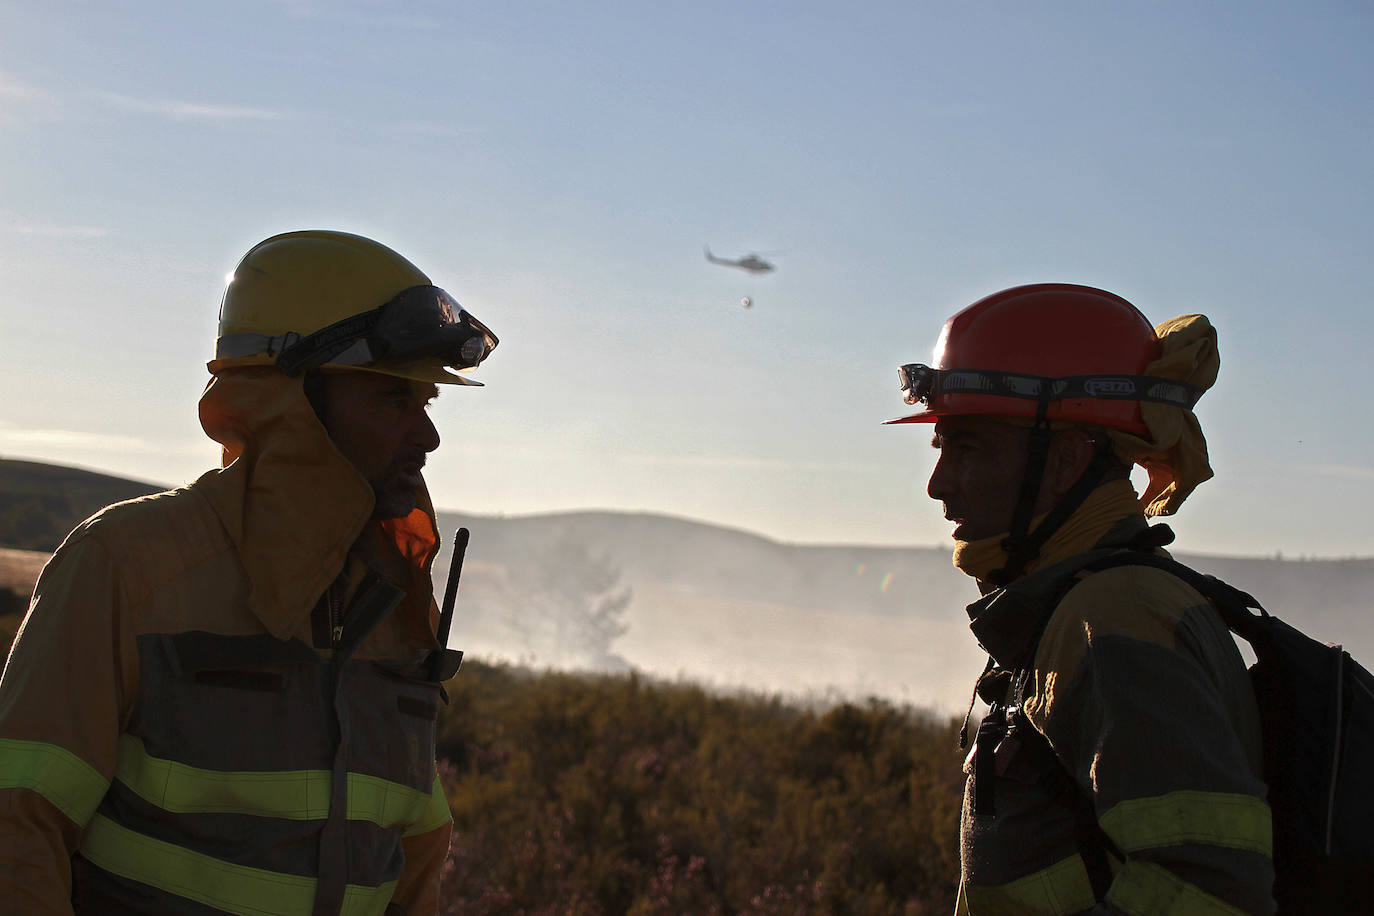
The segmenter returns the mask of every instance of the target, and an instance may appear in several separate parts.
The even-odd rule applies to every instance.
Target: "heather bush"
[[[961,785],[955,723],[876,700],[821,709],[766,696],[713,694],[693,685],[655,681],[636,675],[540,674],[470,661],[448,686],[452,699],[439,724],[443,777],[456,824],[443,882],[445,916],[509,913],[650,914],[919,914],[951,912],[958,869],[957,823]]]

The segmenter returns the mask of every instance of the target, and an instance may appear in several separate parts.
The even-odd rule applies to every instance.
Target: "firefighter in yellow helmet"
[[[1210,473],[1205,440],[1192,407],[1215,380],[1219,363],[1212,326],[1200,315],[1181,316],[1154,328],[1130,302],[1101,290],[1068,284],[1036,284],[989,295],[946,321],[932,366],[913,362],[900,369],[904,399],[918,410],[891,423],[932,423],[938,458],[927,489],[954,524],[954,565],[977,580],[983,598],[967,607],[973,633],[990,658],[976,691],[989,706],[970,750],[961,826],[962,873],[956,912],[970,914],[1268,914],[1274,910],[1271,819],[1263,776],[1258,710],[1245,667],[1226,627],[1204,597],[1170,572],[1140,564],[1104,566],[1135,551],[1162,553],[1173,533],[1145,519],[1170,514]],[[1150,483],[1138,498],[1128,473],[1135,462],[1147,469]]]
[[[183,488],[107,507],[73,531],[44,570],[0,684],[0,897],[8,911],[29,914],[185,913],[432,916],[451,822],[435,766],[435,725],[444,679],[455,672],[459,654],[438,644],[430,571],[439,535],[421,469],[440,439],[425,410],[442,385],[478,385],[464,376],[496,347],[496,337],[404,257],[373,240],[340,232],[304,231],[274,236],[252,248],[238,265],[224,295],[211,380],[200,401],[200,423],[223,450],[222,466]]]

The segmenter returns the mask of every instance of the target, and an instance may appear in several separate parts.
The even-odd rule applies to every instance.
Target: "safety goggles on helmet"
[[[422,285],[408,288],[378,308],[349,317],[304,335],[291,331],[275,336],[247,333],[222,336],[217,343],[217,360],[265,353],[275,357],[275,365],[290,377],[325,365],[369,367],[433,360],[455,370],[475,368],[496,348],[499,339],[441,288]]]
[[[904,402],[910,406],[921,402],[931,409],[939,396],[953,394],[983,394],[1048,402],[1087,398],[1104,400],[1145,401],[1192,409],[1204,392],[1204,388],[1156,377],[1118,374],[1100,374],[1053,378],[992,370],[938,369],[922,364],[907,364],[899,367],[899,376]]]

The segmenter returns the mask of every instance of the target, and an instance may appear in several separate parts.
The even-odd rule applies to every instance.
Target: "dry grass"
[[[0,588],[7,588],[26,597],[32,593],[40,571],[51,555],[47,552],[7,548],[0,548]]]
[[[47,552],[5,548],[0,548],[0,658],[6,656],[20,624],[41,569],[51,555]]]

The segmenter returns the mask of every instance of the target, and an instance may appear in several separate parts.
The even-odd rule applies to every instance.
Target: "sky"
[[[75,465],[168,485],[186,484],[218,461],[195,416],[226,276],[253,243],[284,230],[330,227],[374,237],[404,254],[500,335],[501,347],[476,375],[488,387],[446,390],[432,410],[444,442],[426,471],[435,503],[446,510],[509,515],[591,508],[670,513],[800,543],[943,544],[951,527],[924,489],[934,458],[927,427],[880,425],[903,412],[895,367],[928,359],[944,318],[986,294],[1023,282],[1094,284],[1128,298],[1153,321],[1201,311],[1218,327],[1222,376],[1197,407],[1217,472],[1171,521],[1186,552],[1298,556],[1374,556],[1374,434],[1370,428],[1374,206],[1374,8],[1363,2],[728,3],[404,2],[90,2],[3,0],[0,28],[0,456]],[[779,270],[762,277],[705,262],[704,244],[720,255],[764,252]]]

